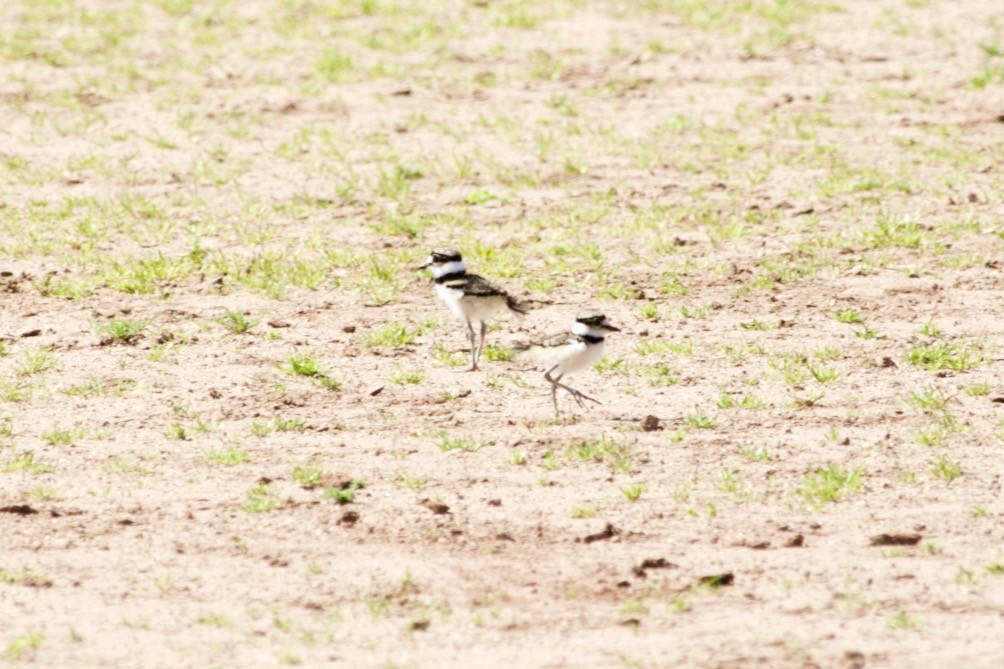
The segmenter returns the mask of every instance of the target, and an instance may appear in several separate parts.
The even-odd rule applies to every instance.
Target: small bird
[[[417,269],[429,269],[433,276],[436,292],[449,308],[451,312],[467,324],[467,338],[471,347],[471,365],[466,371],[475,371],[484,347],[488,320],[507,310],[521,315],[526,313],[526,308],[505,291],[478,275],[468,273],[460,252],[452,248],[441,248],[432,251],[426,263]],[[480,343],[476,347],[474,323],[479,323],[480,333]]]
[[[609,323],[605,315],[599,311],[587,310],[579,313],[571,325],[570,333],[563,333],[538,342],[520,345],[517,349],[521,358],[534,360],[543,364],[546,370],[544,377],[551,385],[551,394],[556,419],[558,415],[557,389],[561,388],[569,392],[581,408],[588,408],[585,402],[590,401],[600,405],[600,402],[561,382],[562,378],[590,368],[602,358],[604,352],[606,332],[620,332],[618,328]]]

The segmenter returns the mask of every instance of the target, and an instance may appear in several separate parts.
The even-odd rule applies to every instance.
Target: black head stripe
[[[596,312],[585,312],[579,314],[576,320],[580,323],[587,326],[594,327],[600,326],[605,322],[606,318],[604,314]]]
[[[455,249],[450,248],[434,249],[431,254],[433,262],[439,263],[443,263],[461,261],[462,259],[460,252]]]

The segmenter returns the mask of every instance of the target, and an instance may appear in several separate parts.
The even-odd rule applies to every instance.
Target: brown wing
[[[514,298],[504,290],[478,275],[472,274],[464,274],[463,276],[445,281],[443,285],[449,288],[461,290],[467,294],[482,297],[500,297],[504,299],[508,308],[516,314],[527,314],[527,306]]]
[[[517,343],[514,348],[518,352],[528,352],[533,350],[558,348],[567,344],[571,335],[568,331],[555,334],[539,340]]]
[[[570,338],[575,337],[567,331],[555,334],[533,343],[533,346],[541,348],[554,348],[563,346],[568,344]]]
[[[496,296],[506,297],[507,293],[503,290],[482,277],[474,274],[466,274],[461,277],[448,280],[443,284],[449,288],[463,290],[466,294],[483,297]]]

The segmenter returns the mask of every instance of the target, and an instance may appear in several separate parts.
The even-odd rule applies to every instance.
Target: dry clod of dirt
[[[735,577],[733,572],[722,572],[724,573],[703,576],[698,578],[698,584],[704,586],[715,588],[719,587],[730,586],[734,584]]]
[[[18,515],[31,515],[39,513],[36,509],[26,504],[19,505],[11,505],[0,507],[0,513],[6,513]]]
[[[319,486],[331,487],[339,490],[362,489],[366,487],[364,483],[355,477],[343,472],[336,473],[330,472],[323,472],[320,478]]]
[[[673,569],[679,566],[670,562],[664,558],[648,558],[638,565],[632,568],[632,572],[636,577],[643,578],[647,577],[647,570],[660,569]]]
[[[870,542],[870,546],[915,546],[921,541],[922,535],[918,533],[884,533],[871,537]]]
[[[576,538],[575,541],[590,544],[595,542],[608,540],[619,535],[621,531],[608,522],[601,531],[584,536],[586,537]]]
[[[450,509],[447,504],[426,498],[424,498],[418,503],[434,513],[432,514],[441,515],[450,513]]]

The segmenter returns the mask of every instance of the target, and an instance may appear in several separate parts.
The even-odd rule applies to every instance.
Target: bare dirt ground
[[[1003,39],[998,0],[810,0],[476,1],[448,0],[9,0],[0,11],[0,658],[33,666],[696,667],[1000,667],[1004,661],[1004,314]],[[463,374],[465,339],[414,265],[440,244],[461,247],[473,268],[532,304],[528,318],[498,322],[483,372]],[[509,359],[514,341],[560,329],[585,305],[601,309],[625,331],[611,338],[605,363],[575,384],[604,403],[586,414],[565,397],[556,422],[541,374]]]

